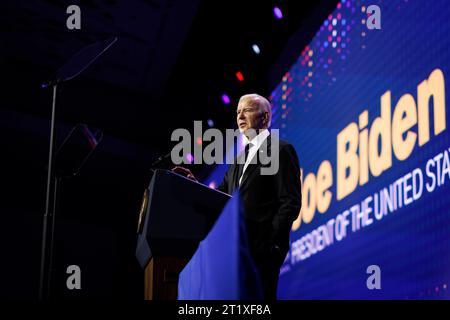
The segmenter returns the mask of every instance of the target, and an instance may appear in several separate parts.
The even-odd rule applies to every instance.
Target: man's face
[[[265,113],[262,111],[257,103],[251,103],[251,100],[245,100],[239,102],[237,110],[237,124],[239,129],[241,133],[245,133],[249,129],[262,129],[264,126],[264,121]]]

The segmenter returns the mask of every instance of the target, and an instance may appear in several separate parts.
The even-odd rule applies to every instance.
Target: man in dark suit
[[[289,235],[292,224],[299,214],[301,206],[301,193],[299,161],[295,149],[291,144],[280,140],[278,150],[272,150],[272,136],[267,129],[270,125],[271,115],[271,105],[264,97],[254,94],[241,96],[237,110],[237,122],[239,129],[244,135],[246,146],[244,155],[248,154],[245,160],[245,164],[231,164],[221,184],[218,189],[232,195],[236,188],[240,188],[240,195],[243,203],[246,220],[247,230],[251,253],[261,277],[265,299],[276,299],[279,270],[289,249]],[[278,172],[272,175],[262,175],[260,169],[268,164],[263,158],[269,155],[272,160],[275,157],[270,152],[279,150],[279,160]]]
[[[244,207],[247,232],[251,253],[261,278],[265,299],[272,300],[276,299],[279,271],[289,249],[289,235],[292,224],[299,214],[301,207],[301,187],[299,162],[295,149],[291,144],[280,140],[277,148],[273,148],[275,138],[268,131],[271,119],[271,106],[268,100],[258,94],[249,94],[241,97],[237,109],[237,124],[246,141],[245,152],[237,157],[245,157],[240,161],[230,165],[218,189],[229,194],[233,194],[235,190],[239,188]],[[264,160],[276,158],[276,154],[271,153],[279,151],[278,160],[278,171],[271,175],[263,175],[261,169],[270,165]],[[194,178],[190,170],[184,169],[188,176]]]

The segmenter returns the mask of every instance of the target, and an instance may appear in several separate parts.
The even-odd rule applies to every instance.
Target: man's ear
[[[267,127],[268,127],[268,124],[269,116],[267,111],[266,110],[263,114],[263,125]]]

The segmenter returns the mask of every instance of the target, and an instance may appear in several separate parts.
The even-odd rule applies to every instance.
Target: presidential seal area
[[[203,316],[206,318],[208,318],[214,314],[229,315],[270,315],[272,314],[268,305],[252,304],[247,305],[245,304],[225,304],[220,306],[220,308],[216,306],[190,306],[187,304],[178,308],[178,315],[192,315]]]

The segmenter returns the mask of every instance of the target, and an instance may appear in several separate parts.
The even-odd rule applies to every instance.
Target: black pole
[[[46,269],[48,265],[47,256],[47,249],[48,245],[47,243],[48,223],[52,224],[52,220],[48,220],[53,217],[53,208],[51,208],[51,194],[54,187],[54,172],[53,174],[54,155],[55,129],[56,103],[57,83],[53,84],[53,94],[52,109],[51,120],[50,139],[47,180],[46,203],[45,212],[43,218],[42,243],[41,250],[40,275],[39,292],[39,300],[48,299],[49,293],[49,286],[46,285],[46,275],[48,275]],[[48,285],[50,280],[49,278],[47,283]]]
[[[50,251],[49,255],[47,275],[47,294],[46,299],[49,299],[52,287],[51,286],[51,281],[53,273],[53,259],[54,243],[55,227],[56,223],[55,221],[57,212],[58,200],[58,188],[60,188],[61,178],[55,176],[54,181],[54,185],[52,219],[50,233],[50,241],[48,247]]]

